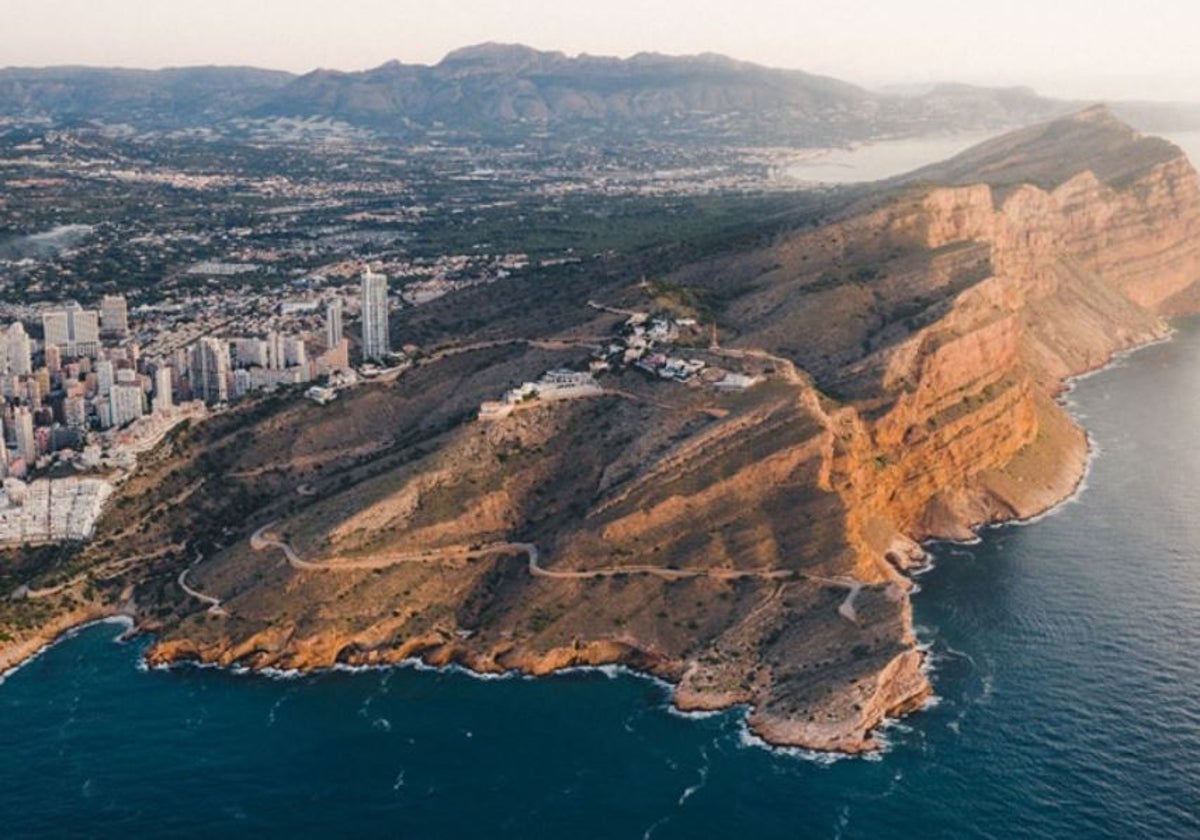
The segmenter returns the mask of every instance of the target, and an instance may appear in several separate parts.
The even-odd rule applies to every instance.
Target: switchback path
[[[839,615],[853,623],[858,623],[853,603],[863,584],[851,578],[826,578],[786,569],[676,569],[647,565],[618,566],[584,570],[547,569],[540,564],[540,552],[536,544],[521,542],[500,542],[471,547],[451,547],[368,558],[335,558],[325,562],[303,561],[288,542],[272,537],[269,532],[276,522],[270,522],[256,530],[250,539],[251,548],[258,552],[272,547],[283,552],[289,565],[296,570],[327,572],[382,569],[405,563],[421,563],[460,562],[497,553],[522,553],[528,557],[528,572],[534,577],[564,580],[588,580],[633,575],[648,575],[669,581],[703,578],[726,581],[749,579],[782,581],[805,580],[851,590],[838,609]]]
[[[227,615],[226,611],[222,606],[220,599],[205,594],[193,588],[187,583],[186,578],[188,573],[195,564],[192,564],[181,571],[177,580],[179,585],[184,592],[190,596],[200,601],[209,605],[208,612],[214,615]]]

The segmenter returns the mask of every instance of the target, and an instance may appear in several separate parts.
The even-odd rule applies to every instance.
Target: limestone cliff
[[[743,393],[727,394],[622,375],[602,398],[539,406],[492,425],[450,423],[410,445],[401,440],[376,469],[343,483],[326,473],[311,501],[273,527],[274,541],[255,550],[242,541],[195,568],[191,583],[221,598],[224,616],[194,614],[167,629],[150,658],[295,668],[422,659],[491,671],[545,672],[572,665],[623,662],[675,682],[680,708],[709,709],[747,703],[751,728],[771,742],[850,751],[869,749],[882,717],[917,708],[930,693],[913,634],[905,569],[921,561],[920,539],[967,536],[981,523],[1031,516],[1068,496],[1086,465],[1087,438],[1054,400],[1065,376],[1100,365],[1114,352],[1166,334],[1161,315],[1185,309],[1200,273],[1200,192],[1195,171],[1174,147],[1139,137],[1103,111],[1091,111],[983,146],[918,181],[896,184],[838,218],[782,237],[769,247],[682,267],[670,279],[715,316],[725,348],[694,349],[716,363],[754,368],[767,382]],[[545,359],[507,357],[456,373],[436,368],[427,383],[376,394],[403,423],[415,423],[427,394],[477,399],[496,378],[545,366]],[[597,316],[580,334],[605,332],[613,319]],[[631,287],[626,302],[645,305],[644,290]],[[302,561],[285,560],[284,544]]]

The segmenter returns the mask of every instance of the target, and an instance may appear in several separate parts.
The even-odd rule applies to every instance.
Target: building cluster
[[[524,382],[521,386],[508,390],[500,401],[484,401],[479,410],[479,420],[494,420],[510,416],[518,407],[540,401],[547,402],[601,395],[604,391],[591,372],[580,372],[563,368],[548,371],[535,382]]]
[[[744,390],[761,381],[760,377],[729,371],[698,358],[675,355],[672,346],[686,331],[694,334],[700,329],[695,319],[685,318],[677,319],[665,314],[634,313],[618,328],[617,335],[607,344],[595,352],[591,368],[595,372],[635,368],[658,378],[680,382],[698,381],[721,390]]]
[[[309,397],[321,403],[331,401],[330,388],[345,387],[359,381],[350,368],[349,343],[343,332],[344,309],[342,298],[335,296],[324,302],[324,326],[319,338],[291,335],[272,329],[259,336],[221,338],[205,335],[186,347],[176,350],[174,366],[191,396],[208,404],[222,403],[256,391],[309,383],[319,379],[327,379],[330,386],[309,388]],[[389,310],[388,277],[367,269],[360,278],[360,305],[362,336],[362,358],[365,363],[383,362],[392,356],[389,331]],[[286,301],[279,306],[282,315],[311,314],[321,307],[321,301]]]
[[[82,541],[90,538],[105,503],[113,491],[111,483],[98,479],[69,477],[56,479],[39,479],[28,484],[14,478],[5,479],[0,486],[0,545],[27,545],[67,540]]]
[[[165,382],[170,382],[169,372],[141,357],[137,342],[131,339],[127,303],[122,296],[105,296],[97,309],[86,309],[74,302],[40,311],[42,339],[35,343],[19,320],[4,328],[0,345],[0,477],[22,477],[51,455],[81,450],[90,431],[126,426],[146,414],[150,395],[156,400],[155,410],[172,407],[170,388],[163,392]]]
[[[762,376],[731,371],[702,359],[673,354],[671,346],[687,331],[698,335],[699,327],[695,319],[673,317],[666,314],[633,313],[617,329],[611,340],[595,349],[587,371],[576,371],[563,368],[549,371],[536,381],[527,382],[506,392],[501,400],[482,402],[478,414],[479,420],[490,421],[505,418],[521,407],[539,401],[551,401],[593,396],[606,393],[595,377],[607,372],[617,373],[630,369],[637,369],[657,379],[709,386],[721,391],[738,391],[747,389],[762,381]]]
[[[311,300],[286,300],[278,306],[279,318],[273,321],[254,320],[258,334],[228,336],[233,321],[186,322],[194,328],[184,342],[166,342],[154,337],[151,318],[187,317],[185,311],[135,312],[137,331],[131,328],[131,315],[124,296],[104,296],[93,309],[72,301],[23,313],[9,325],[0,325],[0,478],[25,476],[54,459],[77,459],[93,435],[102,434],[109,443],[118,439],[115,434],[145,418],[175,417],[194,401],[210,405],[222,404],[255,391],[295,385],[322,384],[311,396],[325,403],[334,397],[329,391],[355,384],[359,380],[349,363],[350,342],[344,334],[344,299],[337,294]],[[362,273],[359,290],[363,337],[363,360],[372,368],[393,358],[388,331],[389,301],[387,276],[369,271]],[[41,340],[28,332],[26,324],[40,322]],[[151,350],[144,353],[139,338],[148,338]],[[137,428],[158,428],[152,422]]]

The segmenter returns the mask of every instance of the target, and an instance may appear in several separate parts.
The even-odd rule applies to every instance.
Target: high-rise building
[[[29,375],[32,371],[32,362],[31,343],[22,323],[18,321],[10,325],[4,335],[4,339],[0,348],[0,373],[8,372],[18,375]]]
[[[303,339],[289,336],[285,341],[284,352],[284,356],[287,367],[305,366],[308,363],[307,352]]]
[[[285,337],[279,332],[273,330],[267,332],[267,353],[268,361],[267,368],[274,370],[279,370],[287,367],[286,356],[286,344]]]
[[[18,453],[28,468],[32,468],[37,460],[37,447],[32,412],[25,406],[19,406],[16,410],[14,415],[15,435]]]
[[[124,296],[116,295],[107,295],[102,298],[100,306],[100,324],[104,334],[122,338],[128,335],[128,311],[127,302]]]
[[[342,302],[340,298],[334,298],[326,305],[326,349],[334,349],[341,343],[343,336],[342,313]]]
[[[99,334],[99,313],[94,310],[84,310],[77,303],[71,302],[61,309],[47,311],[42,314],[45,346],[57,346],[68,356],[93,356],[98,350],[100,345]]]
[[[244,368],[239,368],[233,372],[233,392],[234,396],[239,398],[244,396],[250,392],[253,387],[253,383],[250,371]]]
[[[208,403],[226,402],[229,396],[228,385],[230,363],[228,345],[219,339],[205,336],[192,346],[191,358],[189,362],[189,382],[194,396]]]
[[[102,397],[108,397],[116,380],[115,376],[114,365],[111,359],[104,358],[97,361],[95,367],[97,378],[97,394]]]
[[[65,424],[69,429],[84,429],[87,425],[87,403],[83,396],[73,395],[64,399],[63,406],[63,413]]]
[[[31,377],[23,380],[23,387],[21,391],[21,397],[31,408],[34,412],[42,407],[42,395],[48,388],[44,389],[42,381],[40,377]]]
[[[53,374],[57,374],[61,372],[62,368],[62,356],[61,349],[53,345],[45,347],[45,362],[47,370]]]
[[[9,458],[7,444],[5,438],[5,431],[3,419],[4,418],[0,417],[0,479],[8,477],[8,466]]]
[[[154,386],[153,409],[155,413],[165,413],[173,407],[173,381],[172,370],[169,366],[161,365],[155,369]]]
[[[111,392],[110,399],[113,425],[119,427],[123,426],[143,416],[144,412],[143,394],[141,386],[136,383],[120,383],[114,385]]]
[[[42,312],[42,321],[45,346],[55,346],[65,350],[70,342],[70,332],[66,310],[59,310]]]
[[[69,321],[72,335],[73,345],[72,352],[77,355],[94,356],[100,347],[99,319],[98,314],[95,310],[84,310],[77,307],[68,311]]]
[[[370,360],[382,360],[390,351],[390,344],[388,322],[388,279],[386,275],[374,273],[367,268],[361,277],[363,357]]]
[[[236,367],[240,368],[255,367],[267,367],[269,362],[269,342],[256,338],[235,338],[232,343],[234,352],[236,356]]]

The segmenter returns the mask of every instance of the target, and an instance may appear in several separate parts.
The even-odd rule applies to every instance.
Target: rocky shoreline
[[[283,671],[420,662],[495,675],[621,665],[671,683],[677,709],[698,712],[745,707],[749,731],[767,743],[852,754],[879,749],[878,727],[927,703],[932,691],[913,623],[910,572],[922,563],[924,540],[973,540],[983,526],[1038,518],[1078,493],[1091,459],[1088,436],[1061,403],[1070,378],[1101,368],[1118,353],[1165,337],[1164,315],[1196,311],[1200,260],[1200,186],[1195,172],[1175,147],[1137,135],[1100,109],[1000,138],[960,157],[924,182],[762,246],[677,269],[665,286],[723,302],[719,315],[731,353],[761,364],[762,384],[732,395],[626,377],[623,395],[533,407],[497,423],[453,423],[365,470],[352,468],[312,496],[246,513],[257,539],[237,539],[188,568],[186,590],[172,585],[180,569],[141,582],[142,628],[159,631],[147,660]],[[305,407],[285,406],[246,440],[213,437],[228,472],[243,475],[267,499],[314,476],[287,473],[286,464],[318,462],[375,442],[381,428],[416,428],[450,399],[473,405],[499,381],[527,377],[547,360],[517,356],[458,360],[419,369],[399,387],[363,389],[320,418],[329,433],[315,436]],[[575,328],[581,336],[611,333],[613,316],[586,310]],[[612,292],[617,310],[645,306],[645,287]],[[282,465],[278,479],[259,478],[263,464]],[[220,609],[198,610],[197,596]]]

